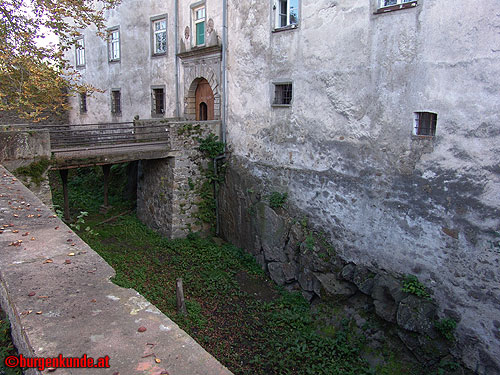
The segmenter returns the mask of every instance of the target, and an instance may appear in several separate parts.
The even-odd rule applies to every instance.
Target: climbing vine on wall
[[[198,203],[198,210],[196,217],[203,223],[211,224],[213,228],[216,221],[216,202],[215,198],[216,190],[220,184],[224,181],[225,163],[216,162],[216,158],[224,153],[225,145],[212,132],[205,138],[198,137],[199,146],[199,150],[208,162],[200,167],[203,178],[201,183],[197,187],[196,191],[200,199]]]

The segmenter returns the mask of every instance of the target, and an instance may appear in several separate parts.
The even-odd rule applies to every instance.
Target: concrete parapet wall
[[[66,357],[81,357],[85,354],[96,359],[109,355],[110,369],[58,369],[56,374],[111,374],[130,375],[134,374],[207,375],[228,375],[232,374],[202,348],[173,322],[133,289],[124,289],[112,283],[109,279],[115,274],[113,269],[58,218],[37,198],[5,169],[0,166],[0,223],[2,227],[0,237],[0,300],[2,307],[9,315],[16,346],[25,357],[56,357],[60,354]],[[36,369],[26,374],[41,374]],[[145,327],[147,331],[139,332],[139,327]],[[148,343],[155,344],[152,351]],[[157,363],[154,358],[162,360]]]
[[[0,163],[6,167],[9,171],[14,172],[19,168],[28,167],[33,163],[37,163],[42,159],[51,159],[51,149],[50,136],[48,130],[25,130],[25,126],[19,125],[15,126],[4,126],[2,131],[0,131]],[[41,199],[48,206],[52,207],[52,197],[47,174],[48,167],[37,181],[33,181],[33,176],[16,173],[23,183],[31,189],[37,197]]]

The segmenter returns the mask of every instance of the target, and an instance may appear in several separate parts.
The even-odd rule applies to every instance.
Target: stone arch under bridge
[[[211,67],[202,65],[186,77],[185,81],[186,85],[185,90],[185,103],[184,114],[187,120],[196,120],[196,90],[201,82],[207,81],[213,93],[214,99],[214,120],[220,120],[221,116],[221,98],[220,87],[217,74],[213,71]]]

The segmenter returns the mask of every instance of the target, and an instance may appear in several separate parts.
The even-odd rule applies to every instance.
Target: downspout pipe
[[[221,135],[221,139],[224,144],[226,144],[226,136],[227,114],[228,95],[227,90],[227,54],[228,32],[228,21],[227,0],[223,0],[223,10],[222,51],[222,93],[223,97],[222,104],[222,114]]]
[[[225,158],[226,146],[226,135],[227,113],[227,105],[228,101],[227,88],[227,41],[228,27],[227,22],[228,18],[227,11],[227,0],[223,0],[223,19],[222,42],[222,68],[221,66],[222,74],[222,109],[221,134],[220,138],[224,145],[224,152],[212,160],[215,174],[214,191],[216,215],[216,235],[220,236],[220,214],[218,194],[218,187],[217,162]]]
[[[178,53],[178,20],[179,6],[178,1],[180,0],[175,0],[174,13],[174,28],[175,50],[175,80],[176,102],[176,117],[180,120],[180,111],[179,90],[179,59],[177,55]]]

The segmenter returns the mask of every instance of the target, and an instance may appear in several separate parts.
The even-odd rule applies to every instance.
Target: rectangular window
[[[165,100],[164,89],[162,88],[153,88],[152,91],[152,110],[153,114],[159,115],[163,115],[165,111]]]
[[[77,38],[75,45],[76,61],[76,65],[77,67],[81,67],[85,66],[85,49],[84,38],[79,38],[78,40]]]
[[[275,4],[274,8],[276,16],[275,28],[296,27],[298,23],[299,17],[299,0],[278,0]]]
[[[119,61],[120,59],[120,33],[118,28],[116,28],[108,30],[109,35],[108,38],[108,53],[109,61],[112,62]]]
[[[292,83],[288,82],[289,83],[274,83],[274,96],[272,104],[278,106],[282,105],[285,106],[290,106],[292,102],[293,92]]]
[[[416,0],[380,0],[380,8],[390,6],[402,4],[412,2]]]
[[[414,7],[417,5],[417,0],[378,0],[378,9],[376,13],[382,13],[391,11],[396,10]]]
[[[427,136],[435,136],[437,124],[437,114],[430,112],[415,112],[414,123],[414,135]]]
[[[114,114],[121,114],[121,94],[120,90],[116,89],[115,89],[111,91],[111,112]]]
[[[167,50],[167,21],[166,17],[158,19],[152,21],[153,43],[153,55],[165,54]]]
[[[80,113],[87,113],[87,94],[85,93],[80,93]]]
[[[206,14],[205,7],[203,4],[203,6],[196,8],[193,10],[194,14],[195,36],[195,44],[196,46],[200,46],[205,44],[205,24]]]

